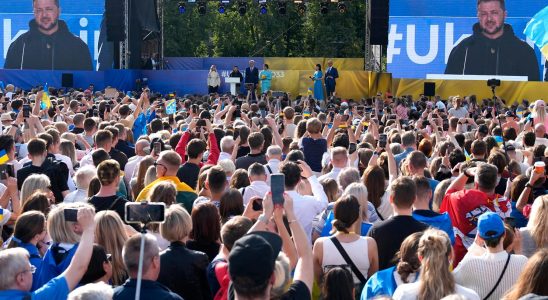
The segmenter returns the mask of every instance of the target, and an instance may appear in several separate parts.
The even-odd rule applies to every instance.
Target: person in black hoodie
[[[78,37],[72,34],[69,30],[65,22],[59,19],[60,9],[59,4],[59,0],[33,0],[34,19],[29,22],[30,30],[16,39],[9,47],[4,66],[5,69],[28,69],[51,70],[92,70],[92,62],[90,52],[87,45]]]
[[[504,0],[478,0],[478,16],[479,22],[473,25],[473,35],[465,39],[452,49],[444,74],[484,75],[528,76],[529,81],[540,81],[539,67],[534,49],[525,42],[516,37],[511,26],[504,23],[507,13]]]

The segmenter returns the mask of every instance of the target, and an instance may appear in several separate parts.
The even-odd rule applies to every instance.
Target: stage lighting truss
[[[186,6],[185,2],[182,2],[182,1],[178,3],[178,8],[179,14],[184,14],[186,11]]]
[[[302,1],[304,0],[294,0],[294,5],[295,3],[297,11],[300,15],[304,15],[306,12],[306,8],[307,10],[306,4]]]
[[[204,1],[200,1],[196,3],[198,4],[197,9],[199,14],[203,16],[204,15],[207,13],[207,3]]]
[[[242,16],[246,14],[247,10],[247,2],[244,0],[240,0],[238,3],[238,12],[240,16]]]
[[[329,12],[329,2],[327,1],[322,1],[320,4],[320,13],[325,15],[326,14]]]
[[[277,1],[277,5],[278,13],[281,15],[285,15],[287,11],[287,2],[283,1],[279,1],[278,3]]]
[[[347,9],[347,7],[344,1],[340,1],[342,2],[338,2],[337,6],[337,10],[342,14],[346,13]]]
[[[258,0],[259,6],[259,13],[262,15],[266,14],[268,12],[266,0]]]

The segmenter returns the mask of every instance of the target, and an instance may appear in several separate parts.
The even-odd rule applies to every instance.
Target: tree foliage
[[[364,26],[365,3],[360,1],[346,2],[347,10],[344,14],[338,12],[336,3],[329,4],[329,14],[320,14],[320,2],[307,2],[307,12],[302,16],[297,12],[296,5],[288,1],[286,15],[278,14],[278,3],[273,1],[267,3],[268,13],[259,15],[259,6],[256,1],[247,0],[247,13],[243,16],[239,15],[237,2],[233,1],[228,5],[224,14],[217,13],[219,1],[207,1],[207,13],[201,16],[197,10],[197,4],[186,3],[186,13],[180,14],[178,10],[178,1],[170,0],[165,2],[164,17],[165,56],[224,57],[247,57],[254,56],[277,57],[362,57],[364,51],[365,31]]]

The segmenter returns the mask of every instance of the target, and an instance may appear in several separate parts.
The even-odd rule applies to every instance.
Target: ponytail
[[[445,232],[435,229],[427,229],[424,233],[419,242],[418,254],[422,259],[422,268],[419,286],[418,300],[440,299],[455,292],[455,282],[454,278],[449,270],[449,257],[451,253],[451,246],[449,238]]]

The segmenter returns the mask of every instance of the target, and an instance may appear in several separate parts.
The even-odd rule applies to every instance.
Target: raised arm
[[[311,293],[314,278],[313,263],[313,255],[310,243],[304,230],[298,221],[293,209],[293,199],[288,195],[284,193],[284,208],[289,224],[298,257],[299,258],[297,264],[293,277],[294,281],[302,281],[308,288]]]
[[[217,142],[216,137],[213,131],[211,124],[209,120],[206,120],[206,126],[208,133],[209,152],[208,159],[206,163],[207,164],[215,165],[217,162],[220,155],[220,151]]]
[[[93,208],[85,207],[78,209],[77,217],[79,225],[83,227],[83,232],[77,249],[68,267],[63,274],[66,279],[69,290],[73,290],[77,286],[87,269],[92,255],[94,239],[95,225],[94,218],[95,214]]]
[[[523,212],[524,207],[528,204],[528,200],[532,191],[532,187],[538,180],[540,178],[544,175],[542,174],[536,173],[534,169],[533,171],[532,169],[530,178],[527,185],[525,187],[517,200],[516,207],[517,211]]]
[[[272,131],[273,135],[273,142],[281,148],[283,148],[283,141],[278,129],[277,125],[274,119],[267,117],[266,120]]]

